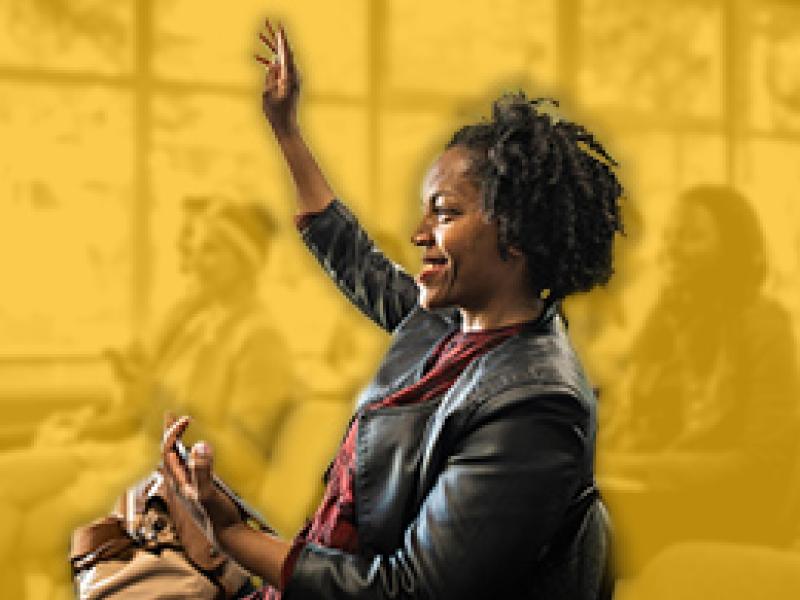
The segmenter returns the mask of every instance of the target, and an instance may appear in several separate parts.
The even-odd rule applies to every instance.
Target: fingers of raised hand
[[[284,28],[281,23],[277,38],[279,43],[278,46],[278,53],[281,58],[282,64],[284,64],[289,75],[294,79],[298,79],[297,72],[294,60],[293,52]]]
[[[282,66],[286,67],[288,63],[287,54],[287,48],[285,35],[282,26],[278,32],[276,40],[277,40],[277,52],[278,61]]]
[[[282,24],[278,24],[277,32],[268,18],[264,23],[268,33],[259,32],[258,35],[261,41],[273,54],[272,60],[258,54],[254,55],[257,61],[269,67],[276,64],[281,66],[281,76],[294,76],[295,71],[292,52],[284,28]]]
[[[257,53],[253,55],[257,62],[261,63],[269,69],[274,68],[277,64],[277,54],[272,59],[264,57]],[[275,51],[264,36],[259,33],[259,35],[264,42],[267,43],[272,51],[275,52]]]
[[[265,19],[265,25],[268,33],[259,32],[258,36],[261,41],[273,55],[272,59],[263,57],[259,54],[254,55],[257,61],[269,67],[273,64],[273,60],[278,60],[278,45],[276,33],[269,20],[270,19]]]
[[[258,33],[259,38],[273,53],[277,52],[277,47],[274,40],[269,38],[268,36],[261,32]]]
[[[276,37],[276,33],[268,17],[266,20],[265,18],[265,26],[267,29],[270,35],[274,38]]]

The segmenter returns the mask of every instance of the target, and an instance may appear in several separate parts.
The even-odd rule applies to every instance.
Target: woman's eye
[[[451,221],[456,214],[458,212],[452,209],[439,208],[434,211],[435,218],[438,223],[445,223]]]

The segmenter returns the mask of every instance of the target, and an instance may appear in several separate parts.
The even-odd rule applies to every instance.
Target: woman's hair
[[[447,145],[465,147],[475,153],[471,173],[481,185],[484,213],[498,225],[498,242],[501,256],[506,257],[511,246],[526,255],[530,285],[535,293],[547,292],[551,298],[557,299],[607,282],[612,273],[612,249],[615,232],[622,232],[619,200],[623,189],[614,171],[617,163],[584,127],[564,119],[557,119],[542,110],[545,105],[559,105],[555,100],[541,99],[530,100],[522,92],[503,96],[494,102],[491,120],[465,126],[458,130]]]

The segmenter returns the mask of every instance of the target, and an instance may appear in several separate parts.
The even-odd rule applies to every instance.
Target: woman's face
[[[666,250],[670,268],[676,271],[671,275],[676,276],[680,274],[689,275],[699,272],[705,272],[718,266],[717,261],[720,255],[720,249],[722,242],[716,221],[709,209],[701,205],[687,205],[680,208],[677,218],[668,235]]]
[[[237,285],[244,278],[248,276],[248,270],[244,262],[236,250],[231,247],[219,233],[215,232],[213,226],[203,226],[199,232],[196,249],[194,254],[193,265],[201,286],[209,292],[216,295],[223,294]]]
[[[488,220],[482,210],[481,191],[468,173],[472,158],[471,152],[463,147],[455,146],[445,151],[428,171],[423,183],[423,213],[421,222],[412,238],[412,242],[423,249],[422,269],[416,279],[420,289],[420,305],[427,309],[455,306],[472,311],[485,310],[500,289],[508,284],[513,271],[510,262],[502,259],[499,253],[497,225]]]

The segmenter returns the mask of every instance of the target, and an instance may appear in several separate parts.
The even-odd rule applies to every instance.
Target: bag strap
[[[148,497],[160,497],[166,505],[182,547],[189,561],[209,576],[213,582],[223,589],[226,597],[233,597],[242,586],[242,582],[248,578],[249,574],[233,560],[218,548],[208,519],[200,505],[176,492],[170,480],[162,475],[158,480],[158,484],[147,489]]]
[[[92,566],[100,561],[118,556],[135,546],[135,542],[126,532],[122,522],[119,518],[112,516],[103,518],[75,530],[72,536],[69,559],[75,574]]]

